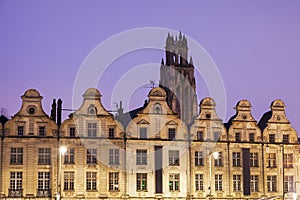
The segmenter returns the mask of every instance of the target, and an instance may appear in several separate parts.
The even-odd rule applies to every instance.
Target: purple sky
[[[232,109],[240,99],[248,99],[251,103],[253,116],[258,120],[269,108],[270,103],[277,98],[283,99],[287,107],[286,112],[294,128],[300,133],[300,93],[297,89],[300,85],[299,73],[300,69],[300,1],[172,1],[44,1],[28,1],[0,0],[0,42],[1,90],[0,107],[5,107],[10,115],[15,114],[20,107],[20,96],[29,88],[37,88],[44,97],[43,103],[45,111],[49,113],[52,98],[63,98],[64,108],[71,108],[73,87],[76,76],[82,62],[94,47],[111,36],[130,29],[146,27],[159,27],[180,30],[194,39],[206,49],[216,64],[223,79],[227,97],[226,101],[227,113],[225,122],[236,112]],[[123,72],[135,66],[151,62],[159,64],[165,52],[146,50],[141,52],[133,52],[121,57],[112,64],[112,69],[119,69]],[[103,95],[104,106],[108,109],[112,109],[109,95],[111,86],[101,82],[98,87]],[[139,92],[144,94],[139,98],[131,98],[130,108],[141,106],[149,89],[141,85]],[[203,81],[198,77],[197,82],[197,91],[199,100],[209,95]],[[161,46],[164,47],[165,38],[161,38]]]

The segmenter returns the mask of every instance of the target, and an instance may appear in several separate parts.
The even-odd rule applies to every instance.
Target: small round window
[[[96,110],[95,107],[90,107],[88,111],[89,114],[91,115],[95,115],[96,114]]]
[[[210,119],[211,118],[211,114],[209,113],[207,113],[206,116],[207,119]]]
[[[34,114],[35,112],[35,108],[33,107],[29,107],[28,110],[29,115],[30,114]]]
[[[160,104],[156,104],[154,110],[155,113],[157,114],[161,114],[161,105]]]

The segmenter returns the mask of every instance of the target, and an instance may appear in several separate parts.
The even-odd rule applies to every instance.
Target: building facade
[[[88,89],[83,95],[83,104],[61,124],[57,123],[44,112],[42,106],[42,97],[39,92],[33,89],[28,89],[22,97],[22,104],[20,110],[8,121],[4,125],[0,124],[1,135],[0,180],[0,190],[1,198],[8,199],[193,199],[257,199],[264,198],[291,199],[300,193],[299,182],[299,148],[298,137],[285,114],[285,104],[280,100],[276,100],[271,103],[270,110],[257,122],[251,114],[251,103],[246,100],[239,101],[236,106],[236,113],[225,125],[215,111],[216,104],[212,98],[204,98],[200,103],[200,113],[195,117],[191,126],[187,126],[168,105],[166,91],[158,86],[149,92],[147,104],[125,127],[109,112],[102,105],[100,92],[94,88]]]

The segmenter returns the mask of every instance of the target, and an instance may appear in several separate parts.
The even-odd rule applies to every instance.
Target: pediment
[[[137,124],[151,124],[149,122],[143,119],[139,121],[138,120]]]
[[[178,125],[178,123],[177,123],[173,120],[170,121],[165,124],[168,125]]]

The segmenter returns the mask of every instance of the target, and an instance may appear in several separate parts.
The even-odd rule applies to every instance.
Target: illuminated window
[[[95,172],[86,172],[86,190],[89,191],[95,191],[97,188],[97,173]]]
[[[196,174],[195,177],[195,185],[196,191],[203,191],[204,189],[203,182],[204,182],[203,178],[203,174]]]
[[[218,157],[219,158],[215,159],[215,166],[220,166],[218,167],[223,166],[223,156],[222,152],[218,152]]]
[[[293,168],[293,154],[284,154],[284,168]]]
[[[267,168],[276,168],[276,154],[274,153],[271,153],[267,154]]]
[[[275,176],[267,176],[267,188],[268,192],[276,192],[277,190],[277,177]]]
[[[119,173],[117,172],[109,172],[109,191],[119,191]]]
[[[232,155],[233,167],[241,167],[241,163],[240,152],[233,152]]]
[[[236,191],[241,191],[241,175],[233,175],[233,190]]]
[[[64,156],[64,164],[74,164],[74,161],[75,151],[72,147],[72,149],[67,149],[67,150]]]
[[[258,175],[251,175],[250,180],[250,186],[251,192],[258,192],[259,191],[258,186]]]
[[[284,191],[287,192],[294,192],[294,177],[292,176],[285,176],[284,181]]]
[[[74,172],[64,172],[64,190],[74,190]]]
[[[179,179],[180,175],[178,174],[170,174],[169,177],[169,191],[179,191],[180,185],[179,187],[180,179],[179,181],[180,177]]]
[[[147,191],[147,174],[145,173],[138,173],[136,174],[137,178],[136,176],[137,184],[136,184],[137,186],[137,191]]]
[[[222,189],[222,175],[220,174],[216,174],[215,177],[215,190],[218,191],[222,191],[223,187]]]
[[[259,166],[258,163],[258,153],[250,153],[250,166],[253,167],[258,167]]]

